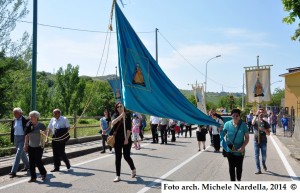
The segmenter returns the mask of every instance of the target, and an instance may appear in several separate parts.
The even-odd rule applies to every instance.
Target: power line
[[[47,27],[52,28],[54,28],[62,30],[78,31],[82,32],[97,33],[102,33],[106,34],[108,32],[106,31],[93,30],[85,29],[75,28],[60,26],[46,24],[38,23],[39,26]],[[28,21],[20,20],[16,20],[19,22],[32,24],[32,22]],[[136,32],[139,33],[153,33],[156,31],[149,31],[147,32]],[[115,33],[117,32],[113,32],[111,33]]]
[[[93,33],[100,33],[107,34],[108,32],[106,31],[93,30],[77,28],[68,27],[45,24],[39,23],[37,24],[40,26],[52,28],[63,30],[75,31]],[[197,71],[202,75],[205,76],[201,71],[190,62],[188,60],[184,55],[179,52],[163,34],[159,31],[159,33],[164,40],[180,55],[183,59]],[[218,82],[213,79],[208,77],[208,79],[215,83],[219,85],[224,86],[228,88],[239,88],[243,86],[236,86],[235,87],[222,84],[223,83]],[[33,22],[21,20],[16,20],[19,22],[25,23],[32,24]],[[136,32],[139,33],[155,33],[155,31],[149,31],[147,32]],[[115,32],[109,32],[111,33],[117,33]]]
[[[202,75],[205,76],[205,74],[203,73],[196,67],[190,62],[189,62],[187,58],[183,56],[184,55],[180,53],[175,47],[175,46],[172,45],[169,40],[166,40],[168,39],[164,36],[163,35],[160,31],[158,31],[161,36],[175,51],[190,65],[197,71]],[[219,82],[215,81],[215,80],[208,77],[208,79],[221,86],[224,86],[228,88],[239,88],[243,87],[243,85],[237,86],[231,86],[225,85]]]

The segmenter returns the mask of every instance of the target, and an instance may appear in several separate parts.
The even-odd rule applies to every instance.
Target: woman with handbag
[[[243,161],[245,153],[245,148],[249,141],[249,131],[247,126],[245,122],[244,122],[240,119],[241,111],[238,109],[233,109],[231,112],[232,120],[225,123],[221,136],[222,143],[223,149],[227,152],[227,157],[229,165],[229,170],[231,182],[236,180],[241,181],[243,164]],[[225,143],[224,139],[223,135],[225,135],[226,141]]]
[[[42,157],[44,148],[44,144],[43,139],[41,136],[40,132],[46,133],[46,127],[43,123],[39,122],[40,113],[36,111],[32,111],[29,113],[29,117],[30,121],[26,124],[25,134],[26,134],[25,138],[24,149],[28,153],[29,157],[30,171],[31,179],[30,177],[29,183],[34,182],[36,182],[37,175],[36,172],[36,168],[34,167],[38,167],[39,173],[40,171],[41,178],[43,181],[47,178],[46,177],[47,172],[42,161]]]
[[[120,177],[121,169],[122,149],[123,151],[123,155],[125,160],[126,160],[130,167],[131,171],[132,171],[131,176],[133,179],[136,175],[136,169],[133,162],[132,158],[130,157],[130,153],[132,144],[131,135],[131,127],[132,123],[131,118],[129,113],[126,113],[126,109],[124,107],[121,103],[117,103],[115,106],[114,111],[115,112],[113,116],[112,117],[112,129],[110,133],[111,134],[115,136],[115,142],[114,146],[115,150],[115,160],[116,174],[116,178],[112,181],[117,182],[118,182],[122,179]]]

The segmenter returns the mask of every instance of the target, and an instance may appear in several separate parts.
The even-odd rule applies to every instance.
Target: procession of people
[[[184,129],[192,138],[192,129],[196,130],[197,148],[198,151],[205,151],[207,147],[205,145],[207,133],[211,132],[210,141],[217,154],[222,146],[223,151],[228,151],[227,155],[231,181],[241,181],[242,175],[243,159],[245,155],[245,149],[249,141],[249,132],[254,132],[255,163],[257,170],[256,174],[261,174],[260,155],[263,169],[267,172],[267,136],[271,133],[276,135],[277,115],[272,112],[268,114],[260,107],[254,115],[252,109],[243,121],[240,109],[232,109],[231,114],[232,120],[224,123],[223,118],[212,109],[208,113],[220,126],[208,125],[194,125],[177,120],[160,117],[150,116],[149,121],[152,143],[159,143],[160,138],[162,144],[176,143],[176,138],[181,137]],[[10,173],[9,174],[11,178],[15,177],[19,166],[20,160],[22,160],[24,167],[23,171],[29,170],[31,177],[29,182],[36,182],[37,178],[35,167],[38,167],[42,180],[46,180],[47,172],[41,160],[42,158],[44,146],[48,144],[51,132],[54,169],[50,172],[56,172],[60,171],[61,160],[63,160],[67,169],[72,167],[64,149],[69,138],[70,125],[68,119],[62,116],[60,109],[53,109],[53,116],[47,128],[43,123],[39,122],[40,113],[36,111],[30,111],[28,119],[23,116],[23,110],[18,107],[13,109],[14,119],[12,123],[11,135],[12,141],[16,144],[17,150],[16,156]],[[101,153],[106,153],[107,143],[108,137],[114,135],[115,143],[113,147],[109,146],[110,152],[116,154],[116,177],[112,182],[117,182],[121,181],[120,173],[121,169],[120,162],[123,154],[125,160],[127,161],[132,172],[131,176],[136,178],[137,172],[133,160],[130,156],[132,147],[140,151],[143,142],[141,136],[145,137],[145,124],[146,116],[138,112],[133,112],[127,111],[121,103],[117,103],[112,116],[107,108],[100,120],[100,128],[99,132],[102,136],[102,149]],[[284,130],[287,131],[288,118],[284,115],[281,120]],[[243,131],[242,134],[238,130]]]

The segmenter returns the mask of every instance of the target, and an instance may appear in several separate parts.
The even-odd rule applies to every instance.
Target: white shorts
[[[137,133],[132,133],[131,137],[132,139],[132,141],[140,141],[141,139],[139,134]]]

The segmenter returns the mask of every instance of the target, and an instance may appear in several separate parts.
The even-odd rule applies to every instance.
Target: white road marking
[[[154,187],[159,183],[160,183],[169,176],[175,172],[188,163],[201,154],[204,151],[201,151],[197,153],[180,164],[171,170],[154,181],[139,191],[137,192],[139,193],[143,193],[147,191],[153,187]]]
[[[294,181],[299,181],[299,179],[293,170],[283,153],[274,139],[270,134],[270,138],[272,142],[275,147],[276,151],[277,149],[278,154],[282,161],[289,175],[292,179]]]
[[[0,187],[0,191],[1,190],[17,185],[28,181],[31,178],[25,178],[25,179],[15,182],[5,185]],[[114,155],[115,154],[111,154],[107,155],[100,157],[94,159],[88,160],[87,161],[72,165],[73,166],[78,166],[86,164],[92,162],[106,158]],[[60,171],[64,171],[68,169],[65,167],[61,169],[60,170]],[[143,144],[142,147],[149,145],[150,144]],[[49,174],[51,173],[50,171]]]

